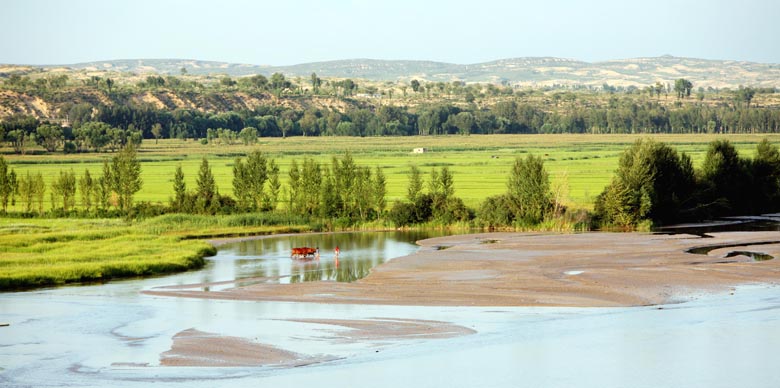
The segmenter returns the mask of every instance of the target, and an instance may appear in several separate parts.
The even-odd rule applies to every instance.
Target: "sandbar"
[[[152,289],[143,292],[153,295],[216,299],[388,305],[445,306],[551,306],[606,307],[652,305],[686,300],[697,293],[723,291],[733,286],[758,283],[776,284],[780,277],[780,231],[711,233],[707,237],[683,234],[620,233],[594,232],[573,234],[551,233],[485,233],[434,238],[420,241],[421,249],[413,255],[396,258],[374,268],[367,277],[351,283],[326,281],[285,284],[260,283],[208,292],[197,289]],[[723,258],[730,251],[748,251],[766,253],[779,259],[757,262],[745,257],[724,262]],[[729,244],[737,247],[714,250],[705,255],[686,252],[691,248]]]

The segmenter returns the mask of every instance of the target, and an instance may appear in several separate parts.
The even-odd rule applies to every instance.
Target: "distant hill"
[[[591,63],[568,59],[549,57],[531,57],[504,59],[489,62],[465,65],[426,61],[355,59],[307,63],[289,66],[267,66],[181,59],[144,59],[104,61],[45,67],[68,67],[74,69],[144,73],[179,74],[182,67],[190,74],[226,74],[232,76],[241,76],[253,74],[269,75],[279,71],[289,77],[309,77],[313,71],[321,77],[349,78],[390,81],[417,79],[431,81],[498,82],[534,86],[579,84],[599,86],[605,83],[616,86],[643,86],[653,84],[658,81],[669,82],[679,78],[686,78],[692,81],[696,87],[736,87],[741,84],[759,87],[780,87],[780,65],[728,60],[712,60],[667,56],[625,59]]]

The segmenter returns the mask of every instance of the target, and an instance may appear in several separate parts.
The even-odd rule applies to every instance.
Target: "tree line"
[[[747,133],[780,132],[780,110],[748,107],[718,107],[690,104],[673,109],[652,101],[641,103],[628,99],[615,99],[605,108],[572,108],[564,112],[549,112],[545,107],[511,101],[498,103],[486,109],[471,109],[447,105],[424,106],[411,109],[383,105],[374,111],[363,107],[343,113],[334,110],[310,109],[302,111],[270,106],[248,111],[211,114],[193,110],[176,110],[172,112],[127,106],[105,106],[100,108],[95,116],[79,117],[78,111],[92,111],[75,105],[70,128],[42,122],[30,116],[13,116],[0,123],[0,140],[4,140],[18,153],[24,153],[32,144],[38,144],[49,152],[115,151],[128,143],[140,144],[143,139],[175,138],[198,139],[205,144],[214,143],[229,145],[239,143],[252,144],[260,137],[313,136],[391,136],[471,134],[601,133],[617,134],[656,133]]]
[[[724,216],[768,213],[780,210],[780,153],[777,147],[765,139],[757,145],[755,158],[740,157],[734,146],[726,140],[716,140],[709,144],[701,169],[695,170],[688,156],[663,143],[640,139],[622,154],[616,171],[611,182],[598,197],[595,203],[595,216],[602,224],[631,229],[644,222],[655,225],[715,218]]]
[[[181,165],[174,174],[170,204],[134,203],[134,195],[142,188],[141,169],[133,144],[129,144],[103,164],[102,173],[94,177],[87,169],[82,177],[76,177],[73,171],[60,171],[50,185],[51,215],[150,216],[166,213],[223,214],[254,212],[282,213],[319,224],[328,229],[341,228],[382,220],[397,227],[417,225],[468,225],[494,229],[534,227],[544,223],[568,222],[580,227],[600,226],[627,229],[728,216],[766,213],[780,210],[780,150],[765,139],[758,144],[755,158],[743,158],[726,139],[710,142],[702,167],[694,169],[690,157],[661,142],[641,138],[623,152],[611,182],[596,199],[592,219],[583,218],[581,211],[566,209],[559,191],[552,188],[542,158],[532,155],[516,159],[508,175],[506,193],[486,198],[477,209],[469,209],[455,193],[453,173],[446,167],[430,169],[427,181],[419,167],[410,166],[406,197],[388,207],[386,199],[386,179],[381,168],[371,169],[357,164],[349,153],[324,164],[309,158],[293,161],[287,175],[287,185],[282,185],[279,166],[259,151],[254,151],[233,162],[232,196],[221,194],[206,158],[202,159],[194,189],[188,190]],[[45,184],[41,173],[19,176],[0,155],[0,202],[3,212],[19,203],[24,215],[44,215]]]
[[[131,215],[134,204],[134,195],[142,188],[141,167],[133,144],[128,144],[109,160],[104,161],[101,175],[94,177],[87,168],[82,177],[77,178],[73,170],[61,170],[51,183],[49,190],[51,206],[51,214],[55,216],[75,213],[79,198],[83,214],[106,216],[123,214]],[[0,158],[0,200],[3,214],[7,213],[9,205],[14,206],[19,203],[24,214],[43,216],[46,187],[42,174],[28,172],[22,176],[18,176],[1,155]],[[111,212],[112,207],[115,211]]]
[[[85,87],[106,89],[109,102],[66,94],[67,76],[42,78],[34,81],[15,75],[5,80],[2,87],[40,94],[40,88],[58,90],[66,95],[49,98],[64,101],[57,106],[62,125],[56,125],[25,115],[6,117],[0,124],[0,141],[5,141],[18,153],[24,153],[29,146],[38,144],[49,152],[60,150],[71,152],[117,150],[129,142],[138,145],[142,139],[178,138],[225,144],[252,143],[259,137],[313,136],[395,136],[469,134],[602,133],[614,134],[659,133],[755,133],[780,131],[780,109],[751,105],[755,95],[776,91],[742,86],[725,94],[727,98],[708,103],[702,103],[704,91],[699,87],[698,101],[681,102],[691,97],[694,84],[683,78],[676,80],[674,85],[657,83],[646,88],[649,98],[642,95],[638,87],[618,94],[607,84],[601,89],[606,93],[594,100],[569,92],[545,94],[540,91],[516,91],[507,86],[485,85],[467,85],[457,81],[451,83],[410,81],[413,93],[444,96],[463,95],[466,100],[454,102],[444,98],[438,104],[430,100],[414,106],[358,102],[349,98],[358,90],[357,83],[349,79],[324,81],[312,73],[310,82],[313,94],[335,95],[347,103],[345,108],[291,107],[271,102],[251,109],[234,110],[235,93],[240,91],[262,100],[267,99],[264,93],[274,93],[294,89],[303,94],[302,79],[295,83],[278,73],[269,78],[259,75],[233,80],[228,77],[220,78],[218,92],[198,87],[188,88],[185,80],[174,77],[150,76],[135,86],[168,100],[167,91],[173,90],[192,100],[200,101],[210,109],[158,108],[135,102],[130,96],[118,97],[112,79],[94,76],[84,81]],[[474,93],[503,96],[496,101],[478,104],[474,102]],[[676,93],[677,101],[672,105],[660,102],[661,93]],[[377,91],[367,86],[364,91],[368,96]],[[528,92],[542,98],[526,99]],[[407,85],[401,85],[405,95]]]

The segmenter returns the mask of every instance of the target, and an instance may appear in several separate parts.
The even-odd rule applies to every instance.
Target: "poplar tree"
[[[134,194],[140,190],[142,186],[141,173],[141,168],[136,156],[136,152],[133,144],[127,144],[119,153],[112,158],[111,171],[111,189],[117,194],[119,202],[118,203],[120,208],[125,214],[129,214],[132,208]]]
[[[264,189],[265,183],[268,179],[268,162],[264,155],[259,151],[253,151],[247,157],[246,163],[242,163],[241,159],[236,159],[233,170],[234,177],[233,182],[234,194],[242,207],[249,207],[254,210],[258,210],[263,206],[264,198]]]
[[[382,170],[378,165],[374,176],[373,189],[374,187],[374,203],[376,207],[378,213],[381,215],[384,211],[387,205],[385,197],[386,195],[386,179]]]
[[[102,210],[107,210],[110,205],[110,199],[112,195],[111,183],[112,179],[111,166],[108,161],[104,161],[102,169],[102,175],[97,180],[94,192],[95,206],[100,208]]]
[[[272,211],[276,209],[277,203],[279,198],[281,187],[281,183],[279,177],[279,167],[272,158],[269,163],[269,193],[266,198],[267,202],[264,206],[264,210],[270,210]]]
[[[81,200],[82,206],[85,211],[89,212],[92,206],[92,201],[94,197],[95,187],[95,180],[93,180],[90,173],[88,169],[86,169],[83,177],[79,179],[79,191],[81,195]]]
[[[515,162],[512,168],[507,186],[509,199],[513,206],[516,219],[532,223],[537,223],[542,221],[551,207],[551,199],[549,177],[544,167],[542,158],[533,156],[529,154],[524,160],[518,157]]]
[[[16,176],[14,171],[9,169],[8,165],[3,156],[0,156],[0,201],[2,204],[3,212],[7,212],[7,206],[12,199],[16,190]]]
[[[197,200],[198,208],[201,212],[205,213],[213,210],[214,206],[212,203],[217,195],[217,189],[214,177],[211,169],[209,166],[208,160],[204,157],[201,164],[197,180]]]
[[[71,208],[75,206],[76,184],[76,179],[75,174],[72,170],[69,172],[60,170],[58,178],[54,179],[51,185],[51,198],[52,208],[56,208],[57,204],[61,203],[64,212],[68,212]]]
[[[181,212],[184,210],[186,198],[186,184],[184,180],[184,175],[180,164],[176,169],[174,177],[174,202],[173,206],[177,212]]]
[[[410,170],[408,187],[407,188],[407,199],[414,204],[421,193],[423,184],[420,170],[416,166],[412,165]]]

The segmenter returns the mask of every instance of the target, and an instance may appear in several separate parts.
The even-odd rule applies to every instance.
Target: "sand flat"
[[[733,263],[721,263],[718,255],[724,254],[723,250],[715,250],[706,255],[687,253],[688,249],[704,246],[743,244],[729,250],[751,250],[750,244],[762,243],[760,251],[780,258],[780,232],[735,232],[713,233],[711,238],[689,235],[658,235],[646,233],[618,233],[593,232],[580,234],[508,233],[489,233],[443,237],[420,241],[423,248],[416,254],[395,259],[374,268],[369,276],[353,283],[311,282],[292,284],[257,284],[214,292],[191,290],[152,289],[144,292],[154,295],[200,298],[242,300],[296,301],[328,303],[439,306],[555,306],[606,307],[660,304],[687,298],[693,292],[722,290],[730,286],[754,283],[777,283],[780,279],[780,259],[761,262],[744,261]],[[570,277],[571,271],[583,271]]]
[[[326,361],[332,359],[325,357],[310,357],[264,344],[256,343],[244,338],[227,336],[204,332],[192,328],[177,333],[173,338],[172,348],[160,355],[160,363],[164,366],[197,366],[201,367],[256,366],[266,366],[291,367]]]

